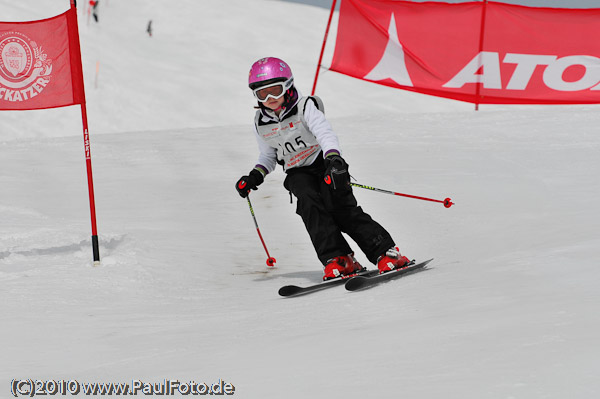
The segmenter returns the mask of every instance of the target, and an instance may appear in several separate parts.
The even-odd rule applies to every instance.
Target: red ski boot
[[[353,257],[354,253],[344,256],[339,256],[329,260],[327,264],[324,268],[324,273],[323,280],[328,280],[342,276],[345,276],[353,274],[363,269],[359,262]]]
[[[409,259],[401,255],[399,251],[398,246],[390,249],[384,254],[378,258],[377,264],[380,274],[402,267],[409,263]]]

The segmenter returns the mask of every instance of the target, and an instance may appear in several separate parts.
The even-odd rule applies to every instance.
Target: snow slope
[[[81,382],[160,382],[166,379],[212,383],[222,379],[236,386],[234,397],[245,398],[594,398],[600,393],[600,352],[595,342],[600,328],[597,257],[600,240],[597,204],[600,139],[598,107],[485,107],[473,113],[473,106],[380,87],[329,72],[322,73],[318,88],[356,180],[365,184],[433,198],[453,197],[454,208],[355,189],[359,203],[391,232],[403,252],[416,259],[435,258],[429,270],[367,291],[347,294],[342,288],[290,300],[277,297],[280,285],[318,282],[322,273],[304,229],[282,186],[283,173],[277,171],[251,196],[260,228],[278,267],[269,271],[246,202],[238,197],[232,185],[257,159],[251,128],[253,99],[244,84],[250,64],[259,57],[273,54],[290,61],[300,90],[309,93],[328,11],[317,7],[264,0],[150,2],[138,0],[103,0],[100,7],[100,24],[89,24],[81,11],[80,20],[92,147],[102,267],[92,268],[88,202],[80,118],[76,106],[57,110],[0,113],[0,342],[0,398],[8,398],[12,378],[75,379]],[[2,20],[41,19],[65,11],[69,2],[0,1]],[[153,19],[155,34],[151,39],[144,33],[148,19]],[[100,65],[97,89],[94,84],[97,61]]]

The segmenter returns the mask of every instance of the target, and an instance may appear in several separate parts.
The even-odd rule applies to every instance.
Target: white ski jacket
[[[259,109],[256,114],[254,128],[260,153],[255,167],[265,175],[273,171],[278,162],[283,164],[284,170],[311,165],[322,151],[324,156],[333,151],[341,153],[337,136],[333,131],[323,112],[316,107],[315,102],[323,104],[318,98],[302,97],[290,111],[285,111],[278,117],[273,111],[266,109]]]

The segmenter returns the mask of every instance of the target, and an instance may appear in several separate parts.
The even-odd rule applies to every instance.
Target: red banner
[[[393,87],[475,103],[552,104],[587,103],[600,103],[600,9],[569,9],[535,8],[492,2],[473,2],[453,4],[433,2],[417,3],[405,1],[375,0],[342,0],[336,44],[331,70],[357,78]]]
[[[85,103],[77,26],[76,11],[74,7],[64,13],[50,19],[26,22],[0,22],[0,110],[21,110],[51,108]]]

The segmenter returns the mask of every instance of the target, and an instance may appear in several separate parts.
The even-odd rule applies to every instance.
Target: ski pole
[[[434,202],[442,203],[446,208],[450,208],[454,204],[451,200],[451,198],[446,198],[443,200],[439,200],[423,197],[406,194],[391,191],[377,188],[356,183],[350,183],[352,186],[361,188],[393,195],[406,197],[416,199]]]
[[[264,240],[261,234],[254,212],[250,199],[249,195],[246,197],[253,220],[259,237],[261,241],[266,253],[268,257],[266,263],[268,267],[273,267],[276,262],[275,258],[271,257],[268,251]]]

